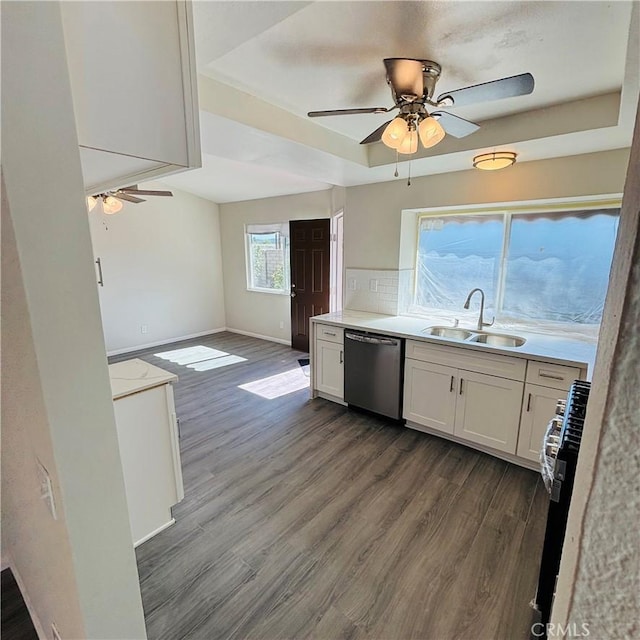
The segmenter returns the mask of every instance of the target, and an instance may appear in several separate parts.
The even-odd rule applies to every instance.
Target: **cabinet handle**
[[[450,392],[453,392],[454,390],[454,384],[455,378],[452,374],[451,378],[450,387]]]
[[[325,335],[334,336],[335,338],[336,334],[337,333],[330,332],[328,331],[324,331],[324,332]]]
[[[340,357],[339,362],[341,364],[343,364],[343,352],[341,349],[340,353]]]
[[[96,258],[95,263],[98,267],[98,275],[99,273],[98,282],[99,286],[104,286],[103,276],[101,262],[101,258]]]
[[[528,395],[528,398],[526,410],[528,412],[530,411],[530,407],[532,394],[530,392]]]
[[[539,377],[543,378],[547,378],[557,380],[564,380],[564,376],[550,374],[542,372],[539,372]]]
[[[462,395],[463,393],[463,383],[464,381],[462,377],[460,380],[460,387],[459,394]]]

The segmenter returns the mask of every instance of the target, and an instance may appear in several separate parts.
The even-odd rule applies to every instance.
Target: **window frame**
[[[559,215],[579,211],[621,209],[621,198],[607,198],[602,200],[592,199],[585,201],[576,200],[555,202],[546,204],[514,203],[508,206],[482,207],[471,206],[467,208],[453,207],[439,209],[415,211],[415,224],[416,234],[413,261],[414,268],[413,289],[411,295],[410,310],[406,315],[421,317],[429,316],[430,312],[451,313],[443,309],[439,310],[417,305],[416,300],[418,289],[418,271],[421,227],[423,220],[431,218],[445,218],[451,216],[464,216],[503,215],[503,232],[502,245],[498,268],[498,279],[496,286],[494,312],[499,322],[530,324],[524,320],[503,314],[507,277],[507,266],[511,237],[511,229],[513,218],[522,215],[540,213],[550,214],[555,213]],[[559,323],[553,320],[537,319],[535,324],[552,327],[573,326],[573,323]]]
[[[288,228],[289,223],[287,222],[246,224],[244,226],[245,268],[246,288],[247,292],[264,293],[272,295],[290,295],[290,246]],[[271,234],[279,234],[284,241],[283,268],[284,279],[282,288],[270,288],[255,286],[253,280],[253,275],[252,236]],[[262,232],[250,230],[253,228],[264,228]]]

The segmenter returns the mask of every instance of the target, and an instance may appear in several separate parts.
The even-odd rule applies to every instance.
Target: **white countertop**
[[[109,365],[109,370],[112,394],[114,400],[145,390],[168,383],[176,382],[178,379],[177,375],[150,364],[140,359],[133,359],[126,361],[120,362]]]
[[[405,316],[392,316],[358,311],[344,310],[312,317],[312,321],[348,328],[375,332],[418,340],[437,344],[489,352],[535,360],[585,368],[588,368],[587,379],[591,378],[597,345],[595,342],[571,337],[547,335],[528,332],[496,329],[488,332],[515,334],[526,339],[525,345],[516,348],[495,346],[428,335],[423,332],[426,327],[443,325],[442,321],[432,321],[428,318],[421,318]],[[475,331],[473,327],[461,326],[463,328]]]

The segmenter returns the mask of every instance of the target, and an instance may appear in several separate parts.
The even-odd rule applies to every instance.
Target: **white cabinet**
[[[509,454],[515,454],[516,449],[525,373],[525,363],[512,357],[468,351],[457,348],[408,341],[406,351],[408,356],[405,361],[405,380],[403,417],[409,422],[409,426],[422,426]],[[517,377],[515,380],[500,376],[495,373]]]
[[[456,406],[454,434],[458,437],[508,453],[515,454],[518,437],[518,428],[523,389],[524,386],[522,382],[472,372],[460,371],[460,375]]]
[[[315,389],[338,399],[342,400],[344,396],[344,353],[342,344],[326,340],[316,339],[315,343],[314,358]]]
[[[457,369],[440,365],[408,359],[405,362],[405,372],[403,406],[403,417],[418,424],[450,434],[454,434],[454,424],[456,407]]]
[[[186,0],[173,0],[162,2],[62,2],[62,11],[69,71],[85,186],[88,194],[147,180],[183,169],[201,166],[197,89],[191,4]]]
[[[114,403],[114,412],[132,535],[134,546],[140,544],[174,523],[170,508],[184,498],[184,493],[179,444],[179,438],[172,384],[167,381],[177,379],[175,375],[137,359],[115,364],[109,366]]]

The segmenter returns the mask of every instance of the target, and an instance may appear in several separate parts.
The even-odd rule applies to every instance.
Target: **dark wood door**
[[[329,312],[330,262],[330,219],[290,221],[291,320],[291,336],[292,348],[309,352],[309,317]]]

